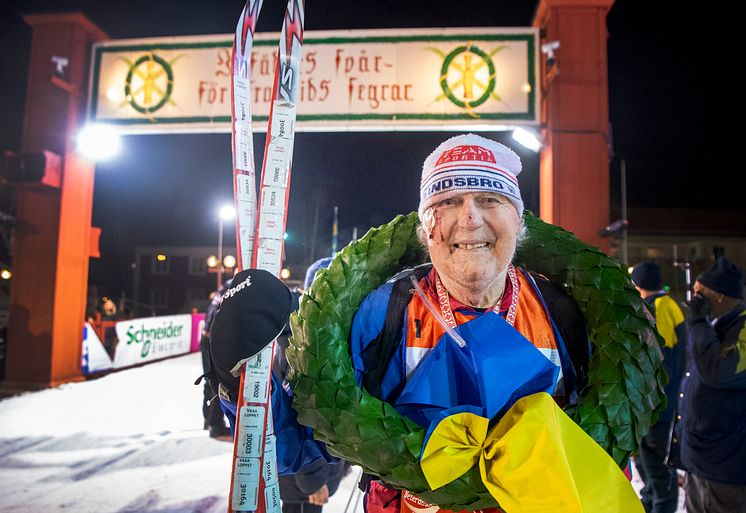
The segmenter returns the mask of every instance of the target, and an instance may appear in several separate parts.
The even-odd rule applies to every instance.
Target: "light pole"
[[[223,225],[224,221],[233,219],[235,215],[235,209],[229,205],[224,205],[219,212],[219,236],[218,240],[217,285],[216,290],[220,290],[224,270],[223,259]]]
[[[620,162],[621,196],[621,219],[627,221],[627,201],[626,178],[626,161],[622,158]],[[627,230],[625,229],[622,233],[623,237],[622,244],[622,261],[624,265],[628,265],[627,252],[628,248],[627,237]]]

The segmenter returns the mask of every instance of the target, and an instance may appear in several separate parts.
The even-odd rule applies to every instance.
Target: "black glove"
[[[276,337],[280,334],[287,322],[293,307],[293,295],[288,287],[269,272],[257,269],[250,269],[239,272],[233,279],[231,288],[224,293],[221,304],[212,322],[210,334],[210,352],[218,379],[227,389],[232,400],[237,400],[240,377],[231,372],[237,363],[258,353]]]
[[[206,381],[212,391],[213,396],[217,396],[219,391],[219,381],[214,363],[209,351],[209,337],[203,337],[203,339],[207,339],[206,345],[206,359],[203,363],[204,369],[204,373],[198,377],[194,383],[194,385],[199,385],[203,379]]]
[[[704,295],[697,293],[688,301],[685,303],[689,310],[689,321],[705,319],[709,315],[710,309],[710,302]]]

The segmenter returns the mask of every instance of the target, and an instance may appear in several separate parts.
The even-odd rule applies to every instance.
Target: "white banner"
[[[91,324],[86,323],[83,331],[82,370],[85,375],[107,370],[127,367],[168,357],[198,351],[199,347],[199,339],[204,326],[204,314],[184,314],[168,316],[139,318],[111,323],[104,323],[103,332],[104,341],[99,337]]]
[[[192,316],[188,314],[179,315],[141,318],[116,323],[116,331],[118,342],[113,363],[114,368],[118,368],[143,363],[148,361],[190,352],[192,329]]]
[[[107,352],[102,342],[91,325],[86,323],[84,329],[82,360],[82,373],[86,375],[106,370],[111,369],[113,365],[111,357]]]
[[[296,130],[410,130],[498,128],[517,124],[537,123],[539,101],[537,28],[458,28],[396,30],[332,31],[305,32]],[[94,46],[89,113],[91,120],[117,125],[125,132],[228,132],[230,128],[230,61],[232,34],[112,41]],[[256,129],[265,129],[270,107],[278,34],[258,33],[252,50],[252,116]]]

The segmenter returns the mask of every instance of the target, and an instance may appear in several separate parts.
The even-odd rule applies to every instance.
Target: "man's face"
[[[694,293],[699,294],[703,296],[710,301],[711,304],[720,303],[724,297],[723,294],[717,292],[706,286],[699,281],[695,281],[693,288]]]
[[[452,197],[435,204],[426,214],[424,222],[428,248],[432,262],[440,275],[465,286],[477,287],[490,285],[506,270],[513,257],[520,228],[520,220],[516,210],[506,198],[498,194],[489,192],[469,192]]]

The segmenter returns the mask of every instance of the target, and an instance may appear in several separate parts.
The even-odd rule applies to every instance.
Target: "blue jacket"
[[[377,339],[379,335],[384,328],[389,302],[394,286],[393,282],[388,282],[375,290],[363,300],[352,322],[350,340],[351,356],[357,384],[362,385],[367,370],[364,355],[366,348]],[[406,382],[406,333],[407,319],[405,314],[402,336],[395,354],[383,375],[380,389],[381,393],[381,399],[393,404],[402,390]],[[555,326],[555,332],[564,380],[565,392],[569,402],[577,400],[577,373],[574,368],[564,341]],[[484,313],[469,310],[468,315],[478,316]],[[541,298],[541,293],[535,288]],[[553,325],[556,320],[552,319]]]
[[[278,459],[278,473],[283,476],[309,470],[320,458],[333,464],[339,461],[328,454],[323,443],[314,441],[312,430],[298,424],[296,411],[291,407],[291,399],[289,393],[281,384],[283,365],[276,363],[274,369],[280,372],[280,376],[272,374],[272,403],[274,426],[277,437]],[[358,383],[362,385],[362,374],[365,370],[362,355],[365,346],[374,341],[383,328],[386,319],[388,302],[392,291],[392,282],[388,282],[369,294],[362,302],[353,320],[350,341],[352,361]],[[382,383],[383,399],[393,403],[405,382],[404,359],[394,357]],[[561,365],[565,379],[565,385],[572,384],[564,393],[572,398],[577,398],[576,373],[562,338],[557,332]],[[225,396],[221,395],[221,405],[229,420],[232,430],[235,430],[236,405],[230,402]],[[403,336],[399,348],[402,358],[404,353],[406,342]],[[481,315],[475,311],[474,315]]]
[[[291,405],[292,401],[290,394],[284,389],[277,375],[273,371],[272,376],[271,398],[273,425],[276,437],[278,475],[289,475],[306,471],[320,460],[336,464],[337,459],[329,455],[323,443],[314,440],[312,430],[299,424],[297,420],[297,414]],[[229,421],[231,432],[235,435],[235,425],[237,413],[237,405],[228,398],[226,394],[220,394],[220,404],[222,409]]]
[[[340,460],[329,455],[323,443],[314,440],[312,429],[298,424],[297,413],[292,407],[292,394],[285,385],[288,368],[285,353],[289,343],[288,338],[291,332],[287,328],[277,339],[275,350],[271,380],[271,399],[273,426],[276,437],[278,475],[283,476],[298,475],[298,489],[304,491],[309,487],[321,483],[307,495],[315,491],[325,483],[333,485],[329,480],[341,479],[341,472],[347,468],[340,466]],[[227,394],[220,394],[221,407],[229,421],[231,432],[235,434],[235,426],[237,405],[231,401]],[[284,501],[295,502],[300,500],[295,492],[291,492],[292,497],[287,497],[281,486],[281,496]]]
[[[679,407],[674,426],[668,463],[709,480],[722,483],[740,485],[746,484],[746,306],[743,303],[711,324],[704,316],[687,319],[688,345],[691,362],[683,378],[679,396]]]

